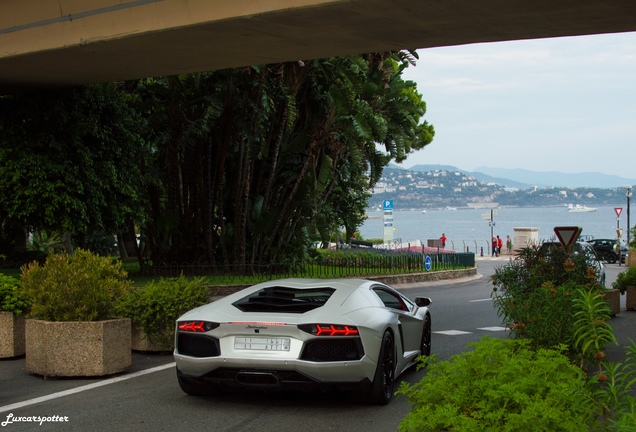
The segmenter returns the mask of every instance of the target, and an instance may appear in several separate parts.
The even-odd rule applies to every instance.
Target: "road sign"
[[[570,249],[579,237],[582,230],[582,227],[572,226],[566,226],[562,227],[554,227],[554,231],[558,239],[565,249]]]
[[[431,270],[432,266],[432,261],[431,257],[427,255],[425,258],[425,269],[427,272]]]
[[[614,209],[618,218],[620,218],[623,208],[621,207],[615,207]]]
[[[393,210],[393,200],[384,200],[383,203],[383,209],[386,210]]]

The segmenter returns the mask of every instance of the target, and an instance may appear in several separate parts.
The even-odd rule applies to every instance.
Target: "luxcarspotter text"
[[[38,423],[41,425],[46,422],[68,422],[68,416],[61,416],[57,415],[45,417],[41,416],[14,416],[13,413],[9,413],[6,420],[1,423],[0,424],[2,427],[15,423]]]

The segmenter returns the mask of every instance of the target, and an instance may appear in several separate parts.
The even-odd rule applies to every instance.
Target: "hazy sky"
[[[417,66],[406,69],[403,79],[416,81],[427,106],[426,120],[435,127],[435,140],[423,150],[411,154],[401,166],[408,167],[418,164],[449,164],[470,172],[480,166],[530,169],[534,171],[599,172],[636,179],[636,37],[636,33],[619,34],[480,44],[420,50]]]

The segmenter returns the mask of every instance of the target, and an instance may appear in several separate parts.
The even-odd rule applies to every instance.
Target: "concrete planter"
[[[605,291],[605,299],[608,303],[610,307],[612,316],[615,316],[620,313],[620,290],[616,289],[609,289]]]
[[[54,322],[31,319],[26,319],[26,368],[27,372],[48,377],[59,377],[102,376],[120,372],[131,366],[131,324],[129,318],[89,322]]]
[[[631,248],[626,259],[626,264],[628,267],[632,267],[636,266],[636,250],[632,251]]]
[[[636,286],[628,286],[626,289],[626,309],[629,310],[636,310]]]
[[[25,319],[24,315],[16,315],[12,312],[0,311],[0,358],[9,358],[23,356],[25,353]]]
[[[154,341],[148,338],[144,330],[137,328],[133,326],[131,338],[132,338],[132,351],[161,353],[162,352],[171,353],[174,351],[174,347],[173,338],[170,338],[171,343],[167,343],[169,344]]]

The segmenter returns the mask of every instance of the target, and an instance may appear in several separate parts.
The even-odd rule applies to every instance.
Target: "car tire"
[[[197,396],[201,397],[218,395],[220,393],[220,389],[212,387],[203,381],[195,378],[183,377],[177,369],[177,377],[180,388],[187,394],[191,396]]]
[[[617,262],[617,258],[616,254],[610,252],[606,255],[607,261],[610,264],[614,264]]]
[[[394,338],[390,332],[386,331],[383,336],[376,369],[370,395],[370,402],[379,405],[385,405],[389,403],[393,397],[395,380],[395,349]]]
[[[430,315],[427,314],[424,319],[422,338],[420,346],[421,355],[428,357],[431,355],[431,320]]]

